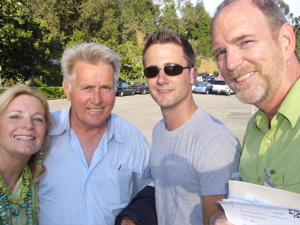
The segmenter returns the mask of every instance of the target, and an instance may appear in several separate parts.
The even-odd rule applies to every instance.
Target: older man
[[[254,105],[260,109],[250,120],[245,134],[241,159],[239,168],[243,181],[274,187],[285,190],[300,193],[300,166],[298,156],[300,152],[300,107],[299,103],[300,82],[299,78],[300,72],[300,66],[294,52],[295,48],[295,35],[292,26],[288,23],[278,6],[271,0],[225,0],[218,8],[213,20],[211,33],[213,54],[216,59],[221,72],[227,83],[235,92],[242,102]]]
[[[133,202],[139,204],[145,200],[150,200],[150,209],[154,209],[154,199],[150,196],[154,194],[153,187],[146,187],[151,181],[149,163],[150,151],[146,140],[142,133],[126,121],[111,112],[115,102],[115,84],[118,78],[120,70],[120,59],[117,53],[103,45],[94,43],[82,43],[65,50],[62,57],[63,87],[68,99],[71,103],[71,107],[54,113],[57,125],[51,132],[50,152],[45,161],[47,171],[45,176],[41,181],[39,185],[40,211],[38,224],[114,224],[115,218],[120,212],[133,198],[140,190],[145,191],[138,196],[139,200]],[[152,214],[156,220],[155,211],[149,209],[141,213],[143,207],[131,208],[121,218],[130,218],[139,223],[150,223],[147,217]]]

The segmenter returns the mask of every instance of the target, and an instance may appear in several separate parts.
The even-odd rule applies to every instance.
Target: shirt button
[[[90,205],[90,201],[87,201],[86,204],[89,205]]]
[[[271,141],[269,140],[267,140],[266,143],[267,146],[271,145]]]

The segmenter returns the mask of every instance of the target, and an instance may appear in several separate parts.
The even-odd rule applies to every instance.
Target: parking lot
[[[236,97],[235,95],[228,96],[224,95],[217,95],[193,94],[196,104],[204,110],[217,118],[229,127],[238,138],[242,142],[248,120],[249,120],[255,110],[254,106],[241,103]],[[161,112],[159,106],[153,100],[149,94],[143,95],[137,94],[133,96],[116,97],[116,103],[113,112],[124,118],[130,122],[140,130],[142,131],[151,146],[151,136],[152,130],[157,121],[162,118]],[[52,111],[60,110],[69,106],[70,102],[65,99],[59,99],[57,100],[48,100],[51,112]]]

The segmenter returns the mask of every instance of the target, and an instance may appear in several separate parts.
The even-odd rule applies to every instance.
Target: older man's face
[[[74,71],[76,77],[74,81],[71,85],[71,92],[64,81],[63,86],[68,98],[71,102],[71,127],[75,126],[78,128],[90,128],[101,127],[105,128],[107,125],[107,119],[113,109],[115,101],[115,94],[114,71],[112,66],[108,63],[100,62],[96,65],[94,65],[84,61],[80,61],[75,64]]]
[[[228,85],[234,90],[240,100],[246,103],[257,104],[271,98],[275,94],[279,87],[283,74],[283,67],[284,60],[282,44],[273,37],[270,27],[263,13],[254,5],[250,1],[240,0],[230,4],[221,10],[213,25],[212,32],[212,44],[213,54],[216,59],[221,72]]]

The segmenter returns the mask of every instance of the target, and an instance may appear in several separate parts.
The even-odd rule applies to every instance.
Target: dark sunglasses
[[[176,65],[168,65],[162,68],[159,68],[154,66],[148,67],[143,70],[144,74],[147,78],[153,78],[157,76],[160,70],[164,70],[165,74],[169,75],[170,76],[175,76],[181,74],[183,71],[183,69],[192,68],[194,67],[192,66],[190,66],[184,67],[180,65],[174,64]]]

